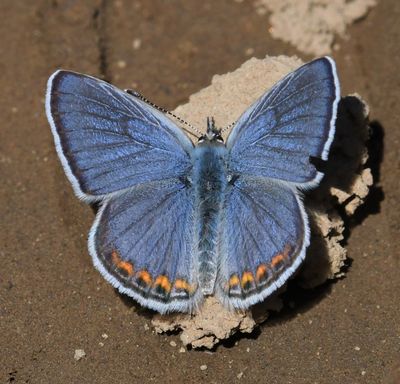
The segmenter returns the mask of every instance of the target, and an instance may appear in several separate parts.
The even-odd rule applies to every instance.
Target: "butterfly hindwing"
[[[157,110],[141,100],[105,82],[86,75],[61,70],[54,73],[49,79],[46,100],[46,109],[60,159],[77,195],[81,198],[91,201],[103,199],[106,195],[143,183],[186,174],[190,166],[189,153],[193,146],[189,138],[170,120]]]
[[[339,98],[339,86],[336,73],[335,65],[332,59],[325,57],[313,61],[302,66],[285,77],[251,106],[239,119],[233,128],[227,140],[227,147],[230,152],[230,170],[235,173],[266,177],[290,182],[302,187],[315,186],[320,180],[322,176],[310,161],[310,157],[317,157],[326,160],[331,142],[333,138],[337,106]]]
[[[305,256],[305,250],[309,243],[308,222],[302,203],[297,191],[292,187],[269,179],[250,176],[239,176],[228,188],[226,193],[221,230],[219,276],[216,289],[216,293],[225,306],[244,309],[262,300],[278,289],[295,271]]]
[[[164,181],[149,183],[142,186],[135,187],[113,199],[106,201],[97,215],[89,237],[89,248],[95,265],[107,280],[120,291],[132,297],[145,306],[163,313],[171,311],[189,312],[196,308],[201,297],[198,288],[197,259],[194,240],[194,203],[191,188],[178,180],[168,179]]]

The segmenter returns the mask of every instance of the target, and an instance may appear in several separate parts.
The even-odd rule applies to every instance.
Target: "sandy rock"
[[[262,14],[270,13],[270,21],[271,25],[270,32],[274,37],[290,43],[302,52],[319,56],[330,53],[335,39],[335,35],[345,36],[346,27],[350,24],[360,19],[365,16],[370,8],[376,5],[376,0],[300,0],[258,0],[254,3],[256,8],[257,13]]]
[[[180,337],[183,345],[190,345],[195,348],[202,347],[211,348],[220,341],[228,338],[237,332],[247,333],[252,332],[256,324],[253,318],[244,312],[232,312],[222,307],[218,300],[213,297],[208,297],[205,301],[199,313],[195,315],[178,315],[174,314],[165,316],[157,315],[153,318],[152,322],[156,332],[160,333],[168,331],[182,330]]]
[[[371,171],[366,166],[368,155],[365,144],[368,137],[368,108],[358,95],[344,97],[340,102],[335,139],[332,144],[330,157],[325,170],[325,176],[320,186],[306,196],[305,203],[310,218],[311,234],[311,243],[307,251],[306,259],[296,276],[297,281],[305,288],[311,288],[343,275],[342,268],[346,259],[346,251],[342,244],[345,227],[343,213],[349,217],[354,213],[356,208],[363,203],[373,182]],[[224,75],[214,76],[210,86],[191,96],[188,103],[177,108],[174,113],[205,132],[206,116],[214,116],[217,127],[230,126],[250,104],[286,74],[301,65],[299,58],[280,57],[267,57],[263,60],[252,58],[235,71]],[[283,307],[278,295],[286,288],[282,287],[279,293],[245,312],[229,312],[213,297],[207,298],[199,313],[192,315],[185,314],[155,315],[152,320],[152,324],[158,333],[181,330],[181,339],[184,345],[196,348],[212,348],[221,341],[230,337],[238,332],[249,333],[259,324],[266,320],[271,310],[278,311]],[[228,135],[229,129],[223,135]]]

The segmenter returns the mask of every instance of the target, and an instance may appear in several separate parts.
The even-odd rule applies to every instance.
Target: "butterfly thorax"
[[[206,138],[195,147],[192,158],[193,164],[193,184],[195,187],[195,203],[198,208],[198,214],[196,218],[196,233],[198,240],[198,253],[199,257],[198,261],[199,283],[202,290],[203,294],[208,295],[213,294],[217,273],[217,252],[218,232],[224,195],[227,184],[226,159],[227,150],[224,144],[219,140],[209,140]]]

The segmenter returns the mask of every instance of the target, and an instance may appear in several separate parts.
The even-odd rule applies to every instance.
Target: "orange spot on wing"
[[[187,292],[192,292],[193,288],[191,286],[186,280],[182,279],[177,279],[174,284],[174,287],[178,290],[183,290]]]
[[[260,281],[265,278],[265,277],[267,273],[267,265],[265,264],[260,264],[257,269],[256,274],[256,280],[259,281]]]
[[[133,269],[133,265],[131,263],[124,261],[120,261],[117,266],[119,268],[125,271],[129,276],[133,275],[134,270]]]
[[[167,276],[163,275],[159,275],[155,280],[155,281],[154,285],[157,286],[161,287],[164,291],[169,292],[170,292],[171,288],[171,284]]]
[[[230,278],[228,283],[230,288],[232,288],[239,285],[240,284],[240,280],[237,274],[233,274]]]
[[[119,269],[121,269],[127,273],[130,277],[133,273],[133,265],[130,263],[126,261],[123,261],[116,250],[113,250],[111,254],[112,261],[115,266]]]
[[[280,253],[274,256],[271,261],[271,264],[273,267],[280,263],[285,259],[289,257],[289,253],[291,252],[292,248],[292,246],[288,244],[286,244],[282,253]]]
[[[271,262],[271,265],[274,267],[278,264],[284,260],[285,256],[282,254],[276,254],[278,255],[274,256]]]
[[[241,281],[242,288],[244,288],[249,284],[253,283],[254,282],[254,278],[252,273],[250,272],[244,272],[242,276],[242,280]]]
[[[150,273],[145,270],[142,270],[137,273],[137,278],[143,282],[147,285],[150,285],[152,283],[152,279]]]

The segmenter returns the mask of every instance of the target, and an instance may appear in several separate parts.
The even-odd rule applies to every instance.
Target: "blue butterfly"
[[[162,313],[174,311],[189,312],[197,310],[206,295],[215,295],[229,309],[245,309],[269,296],[286,282],[303,261],[310,236],[307,216],[303,206],[301,191],[316,187],[323,176],[310,161],[311,157],[326,160],[334,134],[339,92],[339,85],[334,62],[330,57],[324,57],[306,64],[286,76],[247,109],[235,124],[225,144],[212,119],[208,121],[207,130],[195,146],[187,135],[161,112],[136,95],[122,91],[103,81],[82,74],[61,70],[54,73],[48,81],[46,109],[60,160],[77,196],[88,203],[101,203],[89,236],[89,250],[96,268],[119,291],[132,297],[142,305]]]

